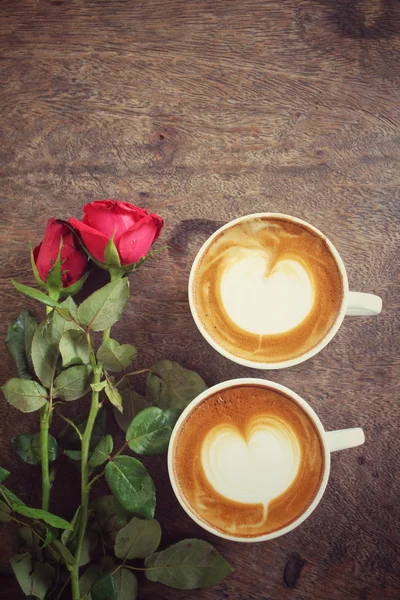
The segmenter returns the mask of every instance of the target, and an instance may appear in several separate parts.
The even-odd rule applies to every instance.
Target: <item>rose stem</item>
[[[48,511],[49,507],[50,493],[49,461],[48,446],[48,436],[51,413],[51,408],[50,403],[46,403],[40,410],[40,430],[41,452],[41,461],[42,483],[42,509]]]
[[[42,489],[42,509],[48,511],[50,498],[50,485],[49,466],[48,443],[49,427],[52,410],[52,386],[51,384],[50,393],[50,401],[43,406],[40,410],[40,434],[41,456]],[[52,308],[46,305],[46,316],[51,312]]]
[[[71,568],[72,600],[80,600],[79,581],[79,566],[88,516],[88,509],[90,488],[88,484],[88,464],[89,446],[93,428],[99,408],[99,392],[92,391],[91,407],[85,430],[83,435],[81,449],[82,449],[81,466],[81,513],[79,523],[77,547],[75,553],[75,561]],[[96,363],[94,355],[92,352],[93,378],[93,384],[100,383],[102,372],[102,365]]]

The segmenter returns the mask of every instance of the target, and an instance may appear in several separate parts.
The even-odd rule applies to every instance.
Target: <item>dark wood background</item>
[[[191,535],[212,540],[236,570],[221,585],[205,591],[181,592],[140,580],[140,600],[228,599],[233,600],[394,600],[400,598],[399,575],[399,344],[399,220],[400,4],[394,0],[32,0],[1,0],[0,5],[1,322],[0,337],[4,338],[8,322],[27,304],[39,318],[41,309],[12,292],[9,277],[31,284],[27,242],[39,243],[48,217],[80,216],[83,203],[109,197],[130,201],[162,214],[167,222],[161,240],[170,247],[132,280],[133,299],[114,337],[137,344],[140,352],[139,364],[148,366],[158,358],[171,358],[199,371],[209,384],[240,376],[263,376],[291,387],[314,406],[327,429],[362,426],[366,435],[366,446],[334,455],[329,486],[321,504],[309,520],[292,533],[269,543],[241,545],[211,537],[190,521],[177,504],[169,485],[164,457],[147,462],[158,489],[157,517],[163,526],[163,544]],[[276,211],[296,215],[318,226],[335,243],[347,266],[351,289],[381,294],[385,308],[377,318],[347,318],[335,339],[317,357],[292,369],[262,373],[235,365],[213,351],[199,334],[190,315],[186,290],[190,265],[200,245],[219,225],[237,216],[256,211]],[[12,470],[12,488],[33,503],[38,501],[38,476],[13,455],[10,444],[14,434],[37,430],[37,415],[22,416],[3,400],[0,405],[2,465]],[[66,470],[55,486],[52,508],[71,518],[76,501],[73,492],[74,472]],[[1,528],[2,597],[17,598],[7,587],[8,558],[14,549],[8,530]],[[282,578],[286,563],[297,552],[306,563],[294,589],[285,588]],[[1,344],[2,383],[14,373],[12,364]]]

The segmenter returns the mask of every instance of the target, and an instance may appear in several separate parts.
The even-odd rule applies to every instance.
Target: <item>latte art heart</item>
[[[171,448],[175,463],[174,471],[181,500],[193,515],[213,531],[219,531],[235,537],[255,537],[281,529],[298,518],[308,508],[319,489],[324,472],[324,451],[321,439],[312,419],[299,404],[282,392],[257,384],[238,384],[215,391],[198,403],[181,424]]]
[[[223,305],[226,312],[232,321],[242,329],[248,332],[261,335],[269,335],[282,333],[290,330],[302,323],[312,309],[314,301],[313,285],[308,273],[301,263],[292,259],[280,259],[270,269],[268,253],[250,251],[241,259],[226,266],[221,280],[220,291]]]
[[[262,216],[251,216],[220,230],[201,251],[192,268],[189,291],[192,311],[201,330],[220,352],[237,361],[255,364],[270,365],[307,357],[308,353],[326,339],[343,307],[344,282],[338,264],[326,238],[311,229],[305,224],[291,222],[289,217]]]
[[[229,500],[245,504],[263,504],[265,514],[269,503],[287,490],[296,479],[301,459],[301,447],[294,432],[288,424],[278,418],[268,415],[257,415],[248,424],[245,437],[233,424],[218,424],[208,433],[203,442],[201,452],[201,460],[204,472],[214,490]]]

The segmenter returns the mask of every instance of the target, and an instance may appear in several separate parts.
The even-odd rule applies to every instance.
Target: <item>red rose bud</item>
[[[85,215],[81,221],[71,217],[68,221],[73,228],[78,231],[89,254],[103,266],[109,264],[105,256],[106,247],[112,237],[122,266],[131,265],[137,262],[147,254],[154,241],[158,238],[164,223],[162,217],[128,203],[110,199],[95,201],[84,206]]]
[[[82,287],[88,263],[86,256],[74,234],[66,224],[53,218],[48,220],[43,240],[40,245],[33,250],[33,266],[38,283],[44,287],[50,287],[61,290],[68,293],[76,293]]]

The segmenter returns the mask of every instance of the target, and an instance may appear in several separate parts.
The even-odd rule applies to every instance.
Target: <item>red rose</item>
[[[62,240],[61,257],[61,268],[62,286],[65,288],[75,283],[83,277],[88,263],[87,258],[69,227],[53,218],[48,220],[43,240],[40,245],[33,250],[33,256],[41,280],[45,283],[49,273],[57,259],[60,249],[61,238]]]
[[[98,262],[105,263],[104,251],[109,240],[114,234],[114,242],[120,258],[121,265],[129,265],[138,261],[147,254],[152,244],[158,237],[163,226],[163,219],[158,215],[152,213],[148,214],[146,210],[125,202],[110,199],[92,202],[84,206],[85,215],[81,221],[74,218],[68,219],[71,226],[78,231],[87,250]]]

